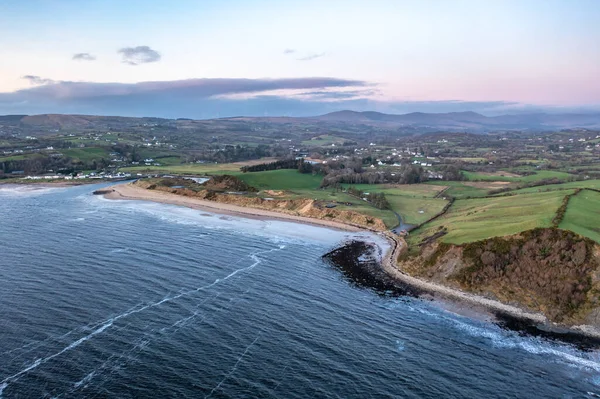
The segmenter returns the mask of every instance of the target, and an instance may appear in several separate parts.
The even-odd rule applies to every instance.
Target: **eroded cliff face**
[[[515,236],[494,238],[461,245],[453,245],[435,242],[425,245],[418,256],[400,260],[400,268],[410,274],[478,294],[489,296],[502,302],[519,305],[535,311],[541,311],[552,321],[569,325],[588,324],[600,327],[600,246],[595,242],[569,231],[552,228],[526,231]]]
[[[260,197],[225,193],[209,190],[203,190],[197,191],[187,188],[174,188],[163,185],[156,184],[151,181],[139,180],[135,184],[143,188],[171,193],[183,196],[247,207],[260,209],[284,213],[296,216],[301,216],[344,223],[379,231],[383,231],[387,229],[384,223],[381,219],[368,216],[354,211],[334,209],[327,208],[317,201],[310,199],[297,199],[293,200],[279,199],[264,199]]]

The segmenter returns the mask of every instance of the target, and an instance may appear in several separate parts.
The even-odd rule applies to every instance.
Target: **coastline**
[[[90,185],[102,183],[111,182],[115,183],[120,180],[102,180],[98,179],[92,180],[87,179],[83,180],[52,180],[48,181],[42,180],[26,180],[22,179],[16,180],[9,180],[0,180],[0,186],[4,185],[27,186],[32,186],[45,188],[62,187],[73,187],[77,186]]]
[[[121,200],[142,200],[187,207],[189,208],[233,216],[239,216],[249,218],[288,221],[324,227],[332,228],[338,230],[356,232],[366,230],[363,228],[343,223],[300,216],[254,208],[216,202],[189,197],[184,197],[174,194],[158,191],[153,191],[133,186],[129,184],[120,184],[105,188],[104,190],[111,190],[111,193],[103,194],[106,199]]]
[[[600,338],[600,331],[591,326],[562,326],[551,322],[542,313],[528,311],[522,308],[495,300],[410,276],[397,267],[395,261],[406,244],[402,238],[388,231],[379,231],[344,223],[292,215],[271,211],[180,196],[165,192],[148,190],[128,184],[120,184],[114,186],[106,187],[110,192],[102,195],[107,199],[126,200],[138,200],[149,201],[186,207],[216,213],[265,220],[277,220],[294,222],[352,232],[369,231],[382,237],[388,242],[389,246],[381,262],[384,272],[393,278],[405,284],[416,288],[426,293],[436,300],[453,302],[459,305],[467,305],[485,312],[491,315],[498,314],[507,315],[513,318],[525,321],[551,329],[564,330],[574,333],[596,338]]]

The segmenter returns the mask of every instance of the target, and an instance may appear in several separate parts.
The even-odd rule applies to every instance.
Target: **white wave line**
[[[77,388],[89,382],[94,376],[96,372],[95,370],[88,374],[83,378],[74,384],[74,387]]]
[[[20,371],[12,375],[5,378],[0,382],[0,386],[3,390],[9,383],[14,381],[30,371],[47,362],[78,346],[82,343],[90,339],[94,336],[101,333],[113,325],[114,322],[133,314],[139,313],[145,310],[196,292],[207,289],[234,276],[240,272],[250,270],[259,264],[261,260],[258,255],[272,252],[285,248],[285,244],[270,250],[262,251],[249,255],[255,262],[251,265],[247,267],[235,270],[224,278],[218,278],[211,284],[193,289],[171,297],[166,297],[160,301],[146,305],[136,309],[137,306],[126,312],[109,319],[99,328],[87,335],[70,344],[58,352],[44,358],[38,359],[33,363]]]
[[[250,349],[257,341],[262,333],[258,333],[260,334],[247,346],[243,352],[239,357],[233,367],[215,387],[211,390],[209,394],[205,396],[205,399],[211,397],[213,393],[217,391],[221,386],[236,370],[239,364]]]
[[[272,393],[274,393],[279,387],[284,380],[285,382],[285,379],[280,379],[282,380],[279,380],[274,388],[273,387]],[[286,365],[282,371],[282,375],[283,373],[285,378],[285,373],[289,366],[290,365]]]
[[[7,384],[17,379],[21,376],[38,367],[38,366],[47,362],[76,347],[82,343],[88,340],[94,336],[101,333],[112,325],[112,321],[111,321],[88,335],[83,337],[72,343],[58,352],[45,358],[38,359],[33,363],[27,367],[20,371],[0,381],[0,385]]]
[[[85,387],[93,379],[102,374],[103,370],[107,369],[110,364],[118,361],[130,353],[134,353],[137,349],[141,349],[151,342],[150,338],[147,340],[142,340],[141,343],[135,344],[132,348],[118,356],[112,356],[104,362],[101,366],[94,370],[81,380],[74,384],[74,387],[68,392],[56,396],[57,399],[68,393],[70,394],[76,391],[83,386]],[[219,297],[222,293],[217,293],[217,295],[207,298],[200,302],[196,307],[197,310],[190,315],[178,320],[170,326],[159,329],[158,332],[162,335],[175,333],[185,326],[191,320],[197,317],[201,313],[198,308],[210,300],[213,300]],[[197,322],[201,324],[210,316],[206,315]],[[145,334],[146,335],[152,334],[158,330],[154,329]],[[251,288],[247,288],[242,294],[243,295],[248,293]],[[85,381],[85,385],[81,384],[81,381]]]

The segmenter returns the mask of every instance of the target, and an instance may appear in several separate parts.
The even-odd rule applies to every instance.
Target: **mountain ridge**
[[[321,115],[305,117],[246,117],[242,116],[221,118],[201,119],[178,118],[172,119],[153,117],[133,117],[66,114],[10,115],[0,116],[0,125],[30,128],[40,128],[59,129],[88,127],[105,128],[120,124],[168,123],[180,124],[191,123],[199,121],[225,121],[252,122],[289,123],[312,121],[319,123],[376,126],[394,129],[401,128],[420,129],[426,131],[438,130],[478,132],[508,130],[533,130],[537,131],[566,129],[571,128],[600,129],[600,113],[574,113],[554,114],[542,113],[520,114],[510,114],[495,116],[487,116],[471,111],[440,113],[413,112],[404,114],[390,114],[373,111],[362,111],[342,110]]]

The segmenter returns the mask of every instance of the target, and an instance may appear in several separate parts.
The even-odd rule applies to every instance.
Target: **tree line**
[[[377,208],[382,210],[391,208],[388,201],[383,192],[377,193],[365,193],[364,191],[351,186],[346,189],[347,193],[351,195],[362,199],[366,199],[369,203]]]

